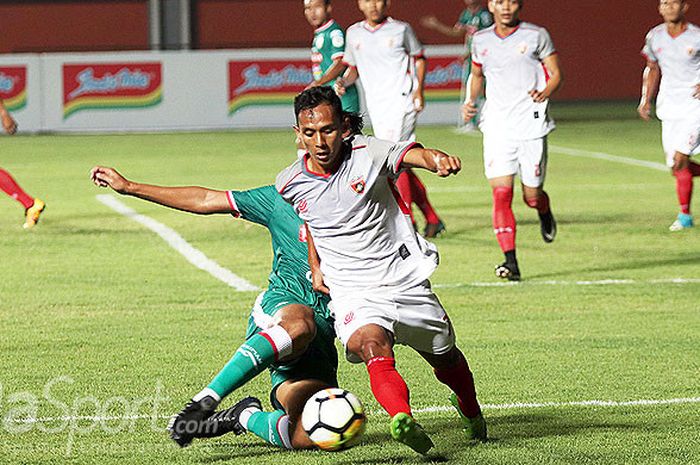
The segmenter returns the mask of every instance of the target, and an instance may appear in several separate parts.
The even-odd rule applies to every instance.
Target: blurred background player
[[[365,94],[365,98],[375,137],[395,142],[415,140],[415,131],[417,116],[424,106],[424,95],[423,88],[426,70],[426,65],[422,47],[410,25],[387,16],[389,0],[358,0],[358,5],[366,20],[348,27],[344,61],[349,67],[344,77],[337,80],[335,87],[340,96],[360,77]],[[445,226],[428,200],[426,188],[412,170],[408,169],[396,181],[396,185],[402,198],[407,205],[411,219],[415,225],[412,209],[414,202],[426,218],[424,236],[432,238],[444,231]]]
[[[523,0],[490,0],[489,9],[494,15],[495,25],[475,34],[472,43],[473,66],[469,81],[469,94],[462,111],[465,121],[474,117],[477,111],[476,98],[482,95],[486,79],[486,100],[479,125],[483,135],[485,173],[493,192],[493,228],[506,261],[496,267],[496,276],[516,282],[521,278],[515,248],[516,224],[512,209],[514,178],[517,173],[520,177],[525,203],[538,212],[543,240],[548,243],[554,240],[556,233],[556,223],[552,214],[548,195],[543,189],[547,163],[547,136],[555,127],[548,114],[548,100],[559,87],[562,79],[558,57],[549,34],[544,28],[519,20]]]
[[[45,204],[41,199],[31,197],[21,188],[7,171],[0,168],[0,188],[8,195],[23,205],[25,209],[25,222],[22,226],[26,229],[30,229],[34,227],[39,220],[41,214],[45,208]],[[2,122],[3,129],[10,135],[15,135],[17,128],[17,124],[5,107],[4,103],[0,98],[0,118]]]
[[[295,209],[308,226],[309,257],[314,275],[314,288],[331,292],[336,334],[343,344],[349,361],[366,364],[372,393],[391,418],[390,431],[393,438],[424,454],[433,446],[432,441],[412,416],[407,384],[396,369],[393,344],[406,344],[415,350],[433,367],[436,377],[453,391],[452,402],[459,414],[468,440],[486,440],[487,430],[476,395],[473,377],[465,357],[455,343],[454,328],[445,310],[432,290],[428,279],[437,266],[437,249],[415,232],[407,216],[406,207],[396,193],[393,181],[400,171],[409,167],[423,168],[444,177],[457,173],[461,167],[460,160],[435,149],[426,149],[414,142],[392,142],[362,135],[349,121],[352,116],[343,112],[338,96],[330,89],[319,87],[305,90],[295,98],[296,130],[308,153],[279,174],[275,183],[279,192]]]
[[[643,76],[642,95],[638,110],[641,117],[646,121],[650,120],[651,102],[658,92],[656,111],[657,116],[662,122],[662,141],[667,163],[676,179],[676,187],[680,210],[677,218],[670,227],[670,231],[679,231],[693,226],[693,219],[691,215],[691,203],[693,187],[693,177],[700,176],[700,165],[691,161],[689,157],[700,152],[700,28],[686,20],[686,13],[690,5],[684,0],[660,0],[658,10],[665,22],[653,28],[646,36],[646,42],[642,52],[647,61]]]
[[[465,8],[460,15],[457,22],[452,26],[443,23],[434,15],[425,16],[421,19],[421,23],[424,27],[438,32],[449,37],[464,38],[465,50],[464,56],[462,90],[461,95],[463,101],[466,97],[467,90],[466,86],[468,77],[471,71],[471,41],[473,34],[480,30],[487,28],[493,24],[493,18],[488,9],[483,7],[481,0],[464,0]],[[460,122],[459,126],[465,131],[469,132],[477,130],[479,114],[477,114],[468,122],[464,122],[462,118],[459,118]],[[476,100],[479,108],[483,102],[483,97]]]
[[[230,360],[205,389],[194,396],[181,412],[172,418],[168,427],[172,439],[183,448],[195,438],[214,437],[230,432],[240,434],[250,431],[271,444],[289,449],[308,448],[314,446],[303,429],[300,419],[306,400],[319,390],[337,386],[337,354],[334,343],[335,334],[326,296],[315,292],[309,279],[310,271],[305,227],[290,205],[281,198],[272,185],[245,191],[219,191],[198,187],[163,187],[137,183],[127,180],[112,168],[94,167],[91,173],[92,182],[102,187],[109,187],[121,194],[128,195],[180,210],[198,214],[230,214],[263,226],[270,233],[274,254],[268,289],[258,296],[248,321],[245,343],[239,347]],[[267,368],[270,372],[272,388],[270,398],[275,411],[263,412],[261,402],[254,397],[247,397],[228,409],[214,413],[221,400],[251,380]]]
[[[312,46],[312,68],[314,80],[309,87],[323,85],[334,86],[336,77],[342,73],[345,69],[343,62],[345,47],[345,34],[343,30],[331,16],[332,9],[331,0],[304,0],[304,14],[310,25],[315,28]],[[347,87],[341,99],[343,106],[343,110],[354,113],[359,113],[360,109],[359,95],[356,86],[352,85]]]

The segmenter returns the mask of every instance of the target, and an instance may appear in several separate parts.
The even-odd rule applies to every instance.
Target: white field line
[[[500,287],[523,286],[537,285],[550,286],[598,286],[621,285],[648,284],[700,284],[700,278],[670,278],[668,279],[653,279],[647,280],[619,279],[567,281],[556,280],[538,281],[508,282],[482,282],[460,283],[453,283],[435,284],[431,286],[434,288],[449,288],[472,287]]]
[[[217,279],[238,291],[255,291],[260,289],[207,257],[203,252],[202,252],[191,245],[181,236],[177,232],[161,223],[147,216],[138,213],[111,195],[97,195],[97,200],[112,209],[144,226],[159,235],[167,244],[178,252],[189,262],[196,267],[207,272]]]
[[[646,161],[633,158],[610,154],[602,152],[595,152],[577,149],[554,145],[550,145],[549,148],[552,152],[578,157],[592,158],[636,166],[644,167],[665,172],[669,172],[669,168],[665,165],[661,163]]]
[[[482,405],[482,409],[489,410],[539,409],[546,408],[589,407],[606,407],[610,408],[623,407],[635,407],[682,404],[700,404],[700,397],[690,397],[688,398],[656,399],[643,399],[627,401],[595,400],[560,402],[548,402],[488,404]],[[110,421],[153,420],[153,415],[135,415],[131,416],[70,416],[35,418],[13,419],[11,421],[18,424],[30,424],[39,423],[89,421],[98,422]],[[455,407],[449,406],[433,406],[413,409],[414,413],[435,413],[452,411]],[[383,411],[370,411],[369,415],[376,415],[383,414]],[[168,419],[172,416],[157,416],[156,419]]]

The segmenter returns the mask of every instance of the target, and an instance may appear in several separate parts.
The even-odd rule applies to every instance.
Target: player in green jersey
[[[304,13],[309,24],[315,28],[314,37],[312,45],[312,67],[314,80],[309,87],[321,85],[334,86],[335,78],[330,77],[336,73],[329,73],[337,68],[342,69],[346,68],[342,63],[345,47],[345,35],[343,30],[331,17],[332,6],[330,0],[304,0]],[[341,98],[343,110],[354,113],[358,113],[360,109],[359,95],[356,86],[352,85],[347,88],[345,93]]]
[[[131,182],[113,169],[99,166],[92,169],[91,178],[98,186],[111,188],[118,193],[135,197],[180,210],[198,214],[231,214],[267,228],[271,236],[274,257],[267,290],[258,297],[250,316],[245,341],[207,387],[195,396],[178,415],[174,416],[168,427],[172,439],[182,447],[188,446],[194,438],[213,437],[232,432],[239,435],[249,430],[271,444],[291,449],[308,448],[313,445],[302,427],[300,417],[306,400],[319,390],[337,386],[336,374],[338,361],[334,341],[333,320],[328,308],[328,297],[314,291],[312,287],[306,240],[306,229],[292,207],[283,200],[272,185],[245,191],[220,191],[197,187],[163,187]],[[248,397],[226,410],[214,412],[221,400],[262,372],[269,367],[272,384],[270,399],[275,411],[264,412],[258,399]]]
[[[471,71],[471,61],[470,57],[471,43],[471,39],[474,34],[480,30],[490,27],[493,23],[493,18],[488,9],[482,6],[481,0],[464,0],[465,8],[462,12],[457,22],[452,26],[447,25],[441,22],[436,16],[432,15],[426,16],[421,19],[421,24],[425,27],[436,31],[446,36],[458,38],[464,37],[465,49],[463,71],[462,94],[461,100],[464,101],[466,96],[466,83]],[[463,128],[467,131],[475,130],[478,122],[478,114]]]

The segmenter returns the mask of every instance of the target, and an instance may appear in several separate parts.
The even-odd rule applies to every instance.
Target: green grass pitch
[[[367,464],[444,462],[459,464],[700,464],[700,402],[654,405],[566,405],[571,402],[687,399],[700,397],[700,229],[671,234],[667,229],[677,213],[674,182],[667,171],[551,152],[546,185],[559,226],[559,236],[551,246],[541,242],[536,214],[516,198],[519,255],[524,281],[516,286],[488,287],[477,283],[497,283],[492,268],[502,259],[491,228],[491,196],[482,172],[480,137],[457,135],[448,127],[422,127],[418,139],[462,157],[464,169],[459,176],[444,180],[422,173],[436,207],[447,225],[447,234],[436,240],[443,261],[432,280],[457,329],[458,343],[470,360],[492,439],[486,444],[472,445],[464,443],[455,414],[430,407],[446,407],[448,392],[410,349],[398,348],[399,368],[409,384],[416,415],[436,442],[435,452],[425,460],[389,438],[387,419],[371,396],[364,368],[340,362],[340,385],[358,394],[371,413],[363,444],[343,453],[285,452],[266,445],[252,435],[197,442],[188,449],[178,450],[165,434],[166,416],[175,412],[215,374],[243,339],[245,319],[257,293],[236,291],[192,266],[152,232],[97,202],[96,195],[107,193],[89,183],[88,172],[95,163],[113,166],[135,180],[154,183],[245,189],[273,182],[275,174],[295,157],[290,131],[141,135],[20,136],[0,139],[0,162],[28,192],[45,200],[49,206],[35,231],[23,232],[21,206],[0,195],[0,463],[15,464],[251,464]],[[272,258],[266,230],[228,217],[197,217],[122,197],[128,206],[169,226],[212,259],[258,286],[264,286]],[[634,120],[634,105],[555,105],[560,127],[549,139],[552,145],[663,163],[658,124]],[[224,403],[255,394],[267,404],[268,380],[263,374]],[[507,405],[515,403],[555,403],[540,407]],[[15,421],[30,417],[42,420],[36,424]],[[672,284],[674,277],[690,281]]]

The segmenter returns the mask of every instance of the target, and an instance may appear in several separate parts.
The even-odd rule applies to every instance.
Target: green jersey
[[[345,35],[343,30],[335,21],[331,19],[327,23],[315,30],[312,46],[312,68],[314,80],[318,81],[327,71],[333,64],[335,60],[343,58],[345,47]],[[359,103],[359,96],[356,86],[353,85],[346,88],[346,92],[341,98],[343,106],[343,110],[353,112],[359,112],[360,108]],[[332,81],[327,85],[331,86],[335,83]]]
[[[471,37],[474,32],[487,28],[493,24],[493,18],[490,12],[486,8],[481,8],[475,12],[473,12],[469,9],[463,10],[455,26],[455,28],[464,30],[466,32],[472,32],[467,35],[465,42],[467,46],[467,51],[470,50]]]

